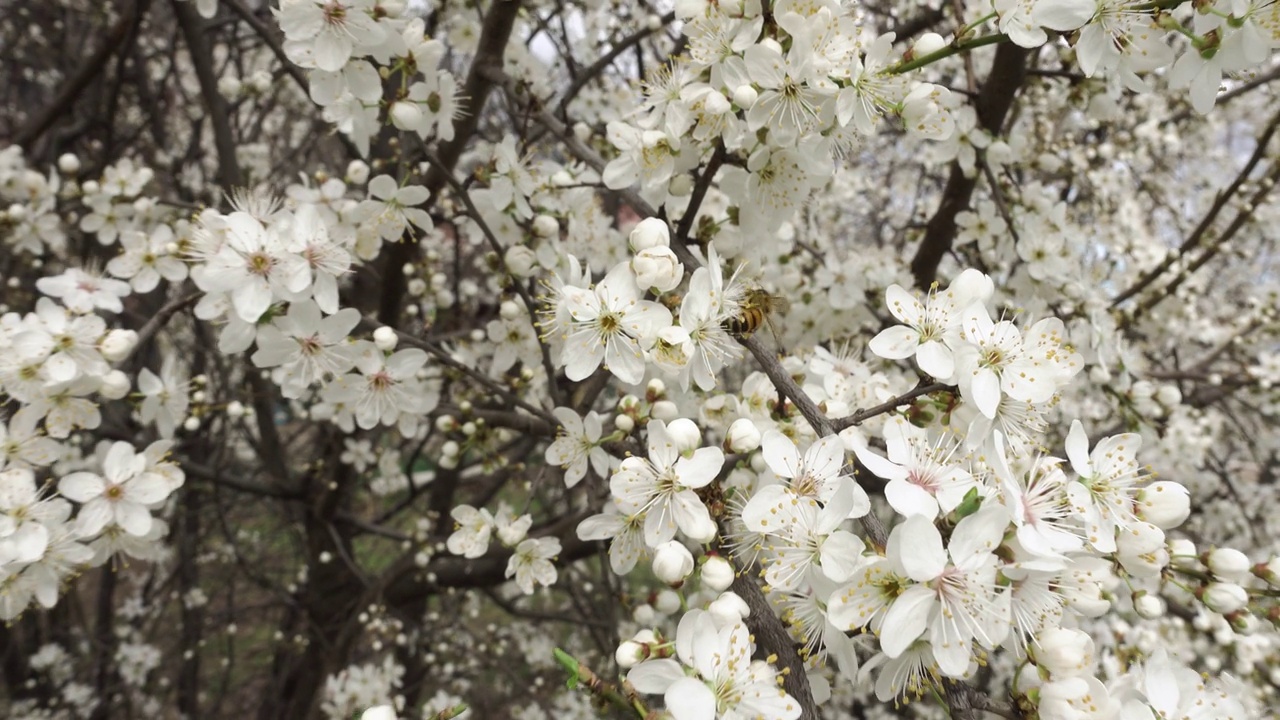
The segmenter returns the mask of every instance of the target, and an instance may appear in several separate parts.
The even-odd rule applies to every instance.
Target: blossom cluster
[[[1272,685],[1279,564],[1265,535],[1265,478],[1237,489],[1235,475],[1266,472],[1276,455],[1267,437],[1234,439],[1235,399],[1264,430],[1278,412],[1274,298],[1261,291],[1270,269],[1231,260],[1220,303],[1200,267],[1238,251],[1242,236],[1266,250],[1266,130],[1237,182],[1223,190],[1197,175],[1181,205],[1118,188],[1190,159],[1235,160],[1235,123],[1179,134],[1154,118],[1181,110],[1182,97],[1150,92],[1157,83],[1183,89],[1198,114],[1214,108],[1223,79],[1267,66],[1280,42],[1277,3],[1012,0],[955,9],[955,34],[881,30],[874,7],[835,2],[677,1],[678,45],[649,17],[635,36],[642,67],[659,55],[637,99],[609,80],[552,88],[553,69],[530,48],[550,24],[530,9],[495,60],[488,33],[503,8],[418,8],[399,0],[284,0],[271,14],[284,36],[277,49],[313,107],[346,138],[345,173],[316,170],[297,183],[273,177],[263,144],[238,147],[248,177],[273,183],[196,206],[167,192],[163,158],[111,160],[90,176],[74,153],[39,171],[17,147],[0,150],[0,228],[8,305],[0,313],[0,619],[52,606],[76,575],[124,555],[173,564],[165,534],[186,477],[306,507],[307,558],[276,589],[293,604],[337,586],[380,593],[429,618],[418,602],[451,583],[502,585],[491,597],[506,613],[542,613],[550,598],[613,590],[637,600],[614,660],[640,696],[658,696],[678,720],[800,717],[803,703],[875,697],[887,704],[948,697],[958,681],[983,685],[1038,718],[1249,717]],[[393,717],[408,687],[403,656],[438,651],[430,632],[406,632],[373,609],[358,619],[369,641],[316,690],[328,717]],[[1009,116],[976,83],[982,46],[1023,47],[1034,71]],[[117,630],[121,682],[135,692],[162,668],[156,646]],[[276,84],[265,64],[237,77],[227,63],[216,90],[245,113]],[[30,661],[82,716],[100,702],[53,669],[67,650],[48,644]],[[591,4],[580,9],[589,32],[606,38],[630,19]],[[502,96],[502,111],[462,96],[460,59],[475,55],[466,85]],[[250,529],[225,530],[229,542],[199,559],[231,565]],[[239,478],[185,456],[209,442]],[[525,136],[494,130],[489,111],[542,128]],[[210,602],[203,588],[173,593],[189,616]],[[584,580],[594,545],[617,578]],[[319,621],[295,645],[338,646]],[[1250,692],[1233,693],[1233,679],[1201,676],[1222,669],[1251,677]],[[127,605],[130,619],[162,613],[156,598]],[[519,649],[531,665],[552,652],[526,637]],[[943,228],[937,265],[918,268],[919,259]],[[1185,641],[1167,649],[1147,636],[1154,626]],[[1206,636],[1233,649],[1227,662],[1204,650]],[[420,708],[429,717],[457,699],[446,692]],[[768,622],[789,632],[790,645],[755,630]],[[403,555],[386,567],[364,541]],[[1120,128],[1120,107],[1153,116]],[[778,296],[794,301],[784,326],[775,309]],[[455,609],[487,618],[469,595]],[[270,109],[249,124],[279,129]],[[748,605],[745,582],[767,601]]]

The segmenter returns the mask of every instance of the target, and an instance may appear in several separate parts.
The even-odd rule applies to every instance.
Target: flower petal
[[[936,579],[946,568],[948,559],[939,531],[931,520],[921,515],[913,515],[892,531],[889,543],[897,548],[900,561],[906,573],[911,579],[922,583]]]
[[[935,604],[935,595],[931,589],[923,585],[913,585],[905,590],[892,604],[885,615],[880,630],[880,638],[881,650],[890,658],[897,658],[918,638],[928,629],[928,621]]]
[[[716,697],[712,690],[702,681],[686,677],[675,681],[664,695],[667,709],[675,720],[716,720]]]
[[[646,661],[635,665],[627,674],[627,681],[633,685],[638,692],[646,694],[657,694],[664,693],[678,680],[685,678],[682,666],[674,659],[665,658]]]
[[[59,481],[58,486],[59,493],[64,497],[70,500],[82,503],[87,502],[101,495],[105,488],[105,481],[100,477],[90,472],[75,472],[64,477]]]

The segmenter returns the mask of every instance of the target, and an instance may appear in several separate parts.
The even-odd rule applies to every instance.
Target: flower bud
[[[646,384],[646,399],[653,402],[661,398],[665,395],[666,389],[665,382],[659,378],[653,378]]]
[[[632,230],[629,236],[629,245],[633,253],[639,253],[645,250],[658,247],[670,247],[670,235],[669,228],[666,222],[658,218],[647,218],[636,225]]]
[[[126,396],[131,388],[131,384],[127,376],[121,370],[113,370],[103,376],[101,385],[98,392],[101,397],[108,400],[115,400],[120,399]]]
[[[346,179],[349,183],[357,185],[363,185],[368,181],[370,173],[370,166],[362,160],[357,159],[352,161],[348,164],[345,175]]]
[[[945,48],[947,43],[942,36],[936,33],[929,32],[921,35],[916,41],[912,47],[913,58],[917,59],[931,54]]]
[[[1224,580],[1235,582],[1244,578],[1251,568],[1251,564],[1248,557],[1240,551],[1230,548],[1216,548],[1207,554],[1204,560],[1205,564],[1213,574]]]
[[[725,445],[730,452],[739,453],[748,453],[760,447],[762,435],[755,422],[748,418],[739,418],[732,423],[726,436]]]
[[[239,401],[231,401],[226,408],[226,414],[233,419],[237,419],[245,416],[246,412],[245,406]]]
[[[702,436],[701,431],[694,422],[686,418],[676,418],[666,425],[667,434],[679,453],[691,452],[701,446]]]
[[[375,344],[378,349],[384,352],[389,352],[395,349],[398,343],[398,337],[394,329],[388,326],[383,326],[376,329],[373,334],[373,339]]]
[[[381,705],[367,709],[361,716],[361,720],[397,720],[397,716],[394,709],[389,705]]]
[[[702,98],[704,112],[709,115],[722,115],[732,112],[732,104],[724,95],[719,92],[708,92]],[[686,174],[682,177],[688,177],[692,182],[692,177]]]
[[[557,236],[560,228],[558,220],[552,216],[544,214],[540,214],[534,218],[532,225],[532,231],[535,236],[542,238]]]
[[[697,544],[702,545],[711,543],[716,537],[718,533],[718,528],[714,520],[707,516],[702,516],[706,518],[705,522],[701,522],[690,528],[683,534],[691,541]]]
[[[616,429],[624,433],[629,433],[634,429],[635,423],[631,416],[619,414],[614,419],[614,425]]]
[[[514,276],[521,278],[528,278],[534,273],[537,266],[537,258],[534,251],[522,245],[513,245],[504,252],[504,262],[507,270]]]
[[[228,99],[235,99],[240,93],[242,89],[242,83],[238,78],[231,76],[224,76],[217,81],[217,90],[219,94]]]
[[[1272,587],[1280,587],[1280,557],[1274,557],[1267,562],[1255,565],[1252,569],[1252,573]]]
[[[673,402],[668,400],[662,400],[657,402],[653,403],[650,412],[651,417],[660,420],[669,421],[678,418],[679,412],[677,405]]]
[[[987,151],[990,161],[998,165],[1005,165],[1013,161],[1014,155],[1013,150],[1009,144],[1001,140],[998,140],[991,143],[988,147]]]
[[[1036,642],[1030,649],[1037,665],[1049,671],[1052,677],[1056,680],[1061,678],[1085,676],[1091,674],[1094,661],[1094,642],[1088,634],[1078,630],[1063,628],[1050,628],[1040,632],[1036,637]]]
[[[1185,538],[1177,538],[1169,540],[1167,544],[1172,564],[1183,567],[1193,566],[1198,562],[1197,557],[1197,551],[1194,542]]]
[[[632,618],[637,624],[645,626],[653,625],[657,618],[657,616],[652,606],[646,603],[638,606],[632,611]]]
[[[743,84],[733,91],[733,103],[743,110],[748,110],[754,105],[758,98],[758,92],[750,84]]]
[[[694,560],[688,549],[680,541],[673,540],[660,544],[654,551],[654,556],[652,567],[655,576],[662,581],[673,587],[680,587],[694,568]]]
[[[1050,152],[1040,154],[1036,159],[1037,166],[1042,170],[1048,173],[1057,173],[1063,166],[1063,160],[1055,154]]]
[[[649,648],[645,645],[632,640],[628,640],[621,643],[615,652],[615,660],[621,669],[627,670],[647,658],[649,654]]]
[[[1160,404],[1166,407],[1173,407],[1180,404],[1182,400],[1182,394],[1176,385],[1166,384],[1160,386],[1157,390],[1155,398]]]
[[[718,555],[709,555],[701,566],[700,575],[701,582],[706,588],[718,592],[723,592],[731,586],[735,578],[735,571],[730,561]]]
[[[506,320],[515,320],[521,317],[523,313],[520,305],[512,300],[507,300],[500,303],[499,313],[502,318]]]
[[[74,153],[64,153],[58,157],[57,164],[59,171],[64,174],[71,175],[79,172],[81,165],[79,158]]]
[[[257,70],[248,77],[248,83],[255,92],[262,93],[266,92],[272,86],[272,77],[270,73],[265,70]]]
[[[690,195],[694,187],[694,181],[691,175],[685,173],[674,175],[668,185],[668,192],[675,197],[684,197]]]
[[[188,416],[183,423],[183,428],[189,432],[194,432],[200,428],[200,419],[194,416]]]
[[[393,125],[398,128],[404,130],[414,131],[422,125],[424,117],[421,107],[415,102],[404,100],[393,102],[390,107],[388,113]]]
[[[717,621],[718,626],[732,625],[750,616],[750,608],[742,598],[733,592],[725,592],[709,604],[707,609]]]
[[[656,597],[654,602],[654,606],[657,611],[666,615],[673,615],[681,609],[681,599],[679,594],[670,589],[666,589],[659,592]]]
[[[683,277],[684,267],[668,247],[654,247],[642,250],[631,260],[631,268],[636,275],[637,283],[641,288],[655,290],[660,293],[675,289],[680,283]]]
[[[1214,582],[1196,591],[1197,596],[1207,608],[1214,612],[1225,615],[1236,612],[1247,606],[1248,602],[1248,594],[1244,588],[1234,583],[1228,583]]]
[[[1186,487],[1174,481],[1158,481],[1144,488],[1137,495],[1137,514],[1139,518],[1165,530],[1175,528],[1188,518],[1190,510],[1189,492]]]
[[[132,351],[138,340],[138,335],[134,330],[120,329],[113,329],[106,334],[99,344],[99,350],[104,359],[110,362],[118,362],[125,359]]]
[[[1246,609],[1227,615],[1224,619],[1228,622],[1232,633],[1240,635],[1253,635],[1260,629],[1261,624],[1257,617]],[[1231,644],[1234,639],[1229,632],[1218,642],[1223,645]]]
[[[1139,591],[1133,595],[1133,603],[1135,611],[1140,617],[1147,619],[1155,619],[1161,617],[1165,614],[1166,607],[1166,603],[1160,596],[1144,591]]]

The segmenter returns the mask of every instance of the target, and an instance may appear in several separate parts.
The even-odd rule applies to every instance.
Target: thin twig
[[[909,391],[880,404],[831,421],[833,428],[838,432],[852,426],[857,426],[871,418],[891,411],[903,405],[909,404],[919,397],[931,394],[936,392],[955,391],[956,387],[942,383],[926,383],[922,380],[916,387]]]
[[[558,426],[559,422],[555,417],[545,410],[527,402],[482,373],[455,359],[448,351],[434,343],[393,328],[399,341],[409,345],[426,351],[434,356],[443,364],[469,377],[508,402],[541,418],[554,426]],[[363,331],[372,331],[384,326],[376,318],[364,317],[356,327]]]
[[[171,300],[159,309],[137,332],[137,339],[129,354],[121,363],[126,362],[151,340],[167,323],[173,316],[195,302],[205,294],[202,292],[194,292]]]
[[[106,67],[108,59],[119,50],[125,39],[131,34],[130,29],[148,9],[151,0],[137,0],[133,12],[124,14],[106,34],[102,44],[93,54],[89,55],[50,105],[32,119],[14,136],[14,143],[23,147],[24,151],[30,152],[32,144],[60,119],[68,116],[68,111],[75,100]]]
[[[678,226],[676,234],[676,242],[672,245],[687,246],[697,214],[715,176],[722,164],[727,154],[722,141],[717,141],[715,148],[696,184],[687,206]]]
[[[837,433],[833,423],[804,391],[783,367],[777,357],[760,342],[756,335],[740,341],[753,355],[762,369],[781,393],[794,404],[819,437],[826,437]],[[887,533],[883,524],[874,513],[869,513],[859,520],[865,532],[875,546],[884,547],[887,541]]]
[[[424,147],[425,157],[434,169],[441,173],[460,201],[465,205],[468,214],[480,229],[490,247],[497,256],[502,268],[526,307],[530,324],[535,334],[539,346],[542,364],[548,379],[548,389],[555,404],[560,407],[564,402],[561,390],[556,380],[557,374],[550,355],[550,349],[533,323],[533,319],[537,309],[537,303],[524,286],[507,265],[505,250],[471,198],[467,190],[454,176],[439,157]]]
[[[610,50],[581,72],[565,92],[557,107],[557,114],[563,117],[569,105],[587,84],[609,66],[623,53],[649,36],[674,21],[675,17],[675,12],[669,12],[660,18],[659,25],[651,27],[646,25],[614,45]]]
[[[1266,156],[1268,146],[1280,123],[1280,110],[1271,119],[1263,132],[1258,137],[1254,151],[1231,183],[1219,193],[1201,221],[1179,247],[1176,253],[1171,253],[1158,265],[1145,273],[1128,288],[1117,295],[1111,302],[1111,307],[1116,308],[1139,293],[1156,280],[1186,254],[1195,248],[1208,236],[1208,232],[1220,213],[1240,189],[1259,162]]]

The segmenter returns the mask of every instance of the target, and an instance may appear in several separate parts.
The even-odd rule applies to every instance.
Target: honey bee
[[[768,325],[777,342],[779,336],[770,319],[770,314],[787,312],[791,303],[785,297],[773,294],[759,287],[751,287],[746,290],[738,304],[738,314],[725,320],[722,324],[723,328],[732,335],[746,339],[756,332],[764,325]]]

